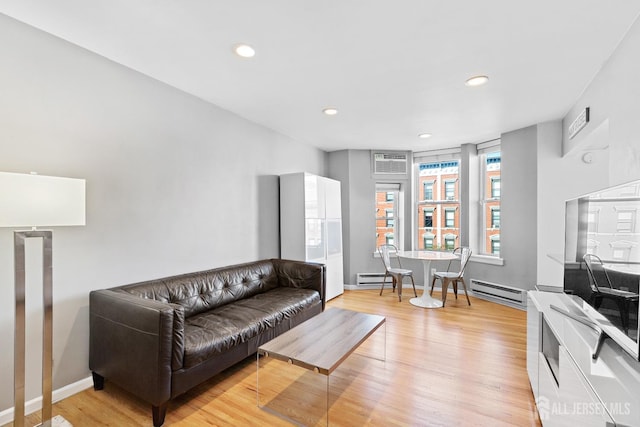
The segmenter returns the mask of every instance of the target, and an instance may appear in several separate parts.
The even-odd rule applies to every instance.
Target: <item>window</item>
[[[599,209],[589,210],[587,218],[588,218],[588,229],[587,227],[588,232],[593,233],[597,233],[598,231],[599,219]]]
[[[490,239],[491,254],[494,255],[499,256],[500,254],[500,239],[499,235],[492,235]]]
[[[451,250],[455,249],[456,245],[456,235],[452,234],[446,234],[444,238],[444,246],[445,250]]]
[[[414,156],[415,180],[416,195],[414,215],[415,221],[413,225],[414,233],[414,250],[423,250],[444,249],[448,244],[445,238],[444,228],[452,236],[454,244],[460,240],[458,223],[460,204],[458,200],[458,188],[460,159],[459,151],[448,150],[441,154],[430,152],[423,155],[417,152]]]
[[[483,146],[479,145],[478,152],[479,150],[480,172],[480,200],[482,207],[482,222],[479,226],[479,253],[485,255],[499,256],[500,252],[500,238],[499,238],[501,219],[501,155],[499,142],[491,141]]]
[[[392,209],[386,209],[386,227],[389,228],[393,228],[394,226],[394,210]]]
[[[611,252],[611,256],[613,260],[625,262],[629,262],[631,254],[631,252],[635,245],[635,243],[630,241],[622,240],[610,242]]]
[[[445,199],[448,200],[455,200],[455,184],[456,184],[455,180],[448,180],[444,182],[445,195]]]
[[[633,232],[635,217],[635,211],[627,210],[619,210],[617,213],[617,224],[616,231],[618,232],[629,233]]]
[[[433,188],[434,182],[432,181],[424,181],[423,184],[423,199],[426,200],[432,200],[434,199],[433,194]]]
[[[424,227],[427,228],[432,228],[433,226],[433,208],[425,208],[424,213]]]
[[[492,177],[491,180],[491,198],[500,198],[500,190],[501,178],[499,177]]]
[[[424,248],[427,249],[433,249],[434,247],[434,237],[436,237],[432,234],[425,234],[424,237]]]
[[[446,208],[448,209],[445,209],[444,227],[449,228],[454,228],[455,226],[455,209],[450,208]]]
[[[398,205],[400,197],[400,185],[389,183],[376,183],[376,229],[376,247],[385,244],[393,244],[398,245],[398,238],[399,234],[398,229]]]
[[[495,208],[491,209],[491,228],[495,229],[500,228],[500,208]]]

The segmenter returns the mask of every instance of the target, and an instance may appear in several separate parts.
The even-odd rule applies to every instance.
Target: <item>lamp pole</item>
[[[43,238],[43,330],[42,353],[42,426],[51,426],[52,412],[52,341],[53,335],[52,316],[53,312],[52,301],[52,230],[32,230],[30,231],[14,231],[15,297],[15,332],[14,355],[14,426],[19,427],[24,426],[25,404],[25,300],[26,293],[25,288],[25,239],[30,238]]]

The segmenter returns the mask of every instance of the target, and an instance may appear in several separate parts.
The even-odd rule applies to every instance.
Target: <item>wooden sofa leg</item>
[[[152,405],[153,423],[154,427],[159,427],[164,424],[166,412],[167,412],[168,402],[165,402],[158,406]]]
[[[104,386],[104,377],[100,375],[95,372],[92,372],[93,383],[94,385],[94,390],[98,391],[99,390],[103,390]]]

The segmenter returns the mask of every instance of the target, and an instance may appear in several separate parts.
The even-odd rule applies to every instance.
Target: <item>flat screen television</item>
[[[637,300],[628,304],[627,327],[623,327],[623,315],[615,299],[604,298],[598,303],[593,294],[584,258],[585,254],[594,254],[602,260],[601,276],[597,280],[599,287],[608,286],[602,275],[605,271],[613,288],[620,289],[637,295],[639,291],[640,277],[640,180],[608,188],[566,201],[565,214],[564,292],[579,296],[578,302],[583,312],[605,333],[636,359],[640,360],[639,317],[640,310]]]

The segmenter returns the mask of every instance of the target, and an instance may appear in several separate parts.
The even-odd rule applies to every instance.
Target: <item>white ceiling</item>
[[[0,12],[57,36],[298,140],[329,151],[341,149],[397,149],[417,151],[455,146],[496,138],[503,132],[563,117],[606,61],[640,13],[640,0],[547,0],[525,1],[503,0],[472,1],[414,0],[88,0],[0,0]],[[240,42],[251,44],[258,51],[253,59],[242,59],[232,54],[232,46]],[[487,86],[467,88],[463,81],[477,73],[491,76]],[[324,106],[337,106],[339,114],[331,118],[320,113]],[[425,141],[416,136],[424,131],[434,135]]]

